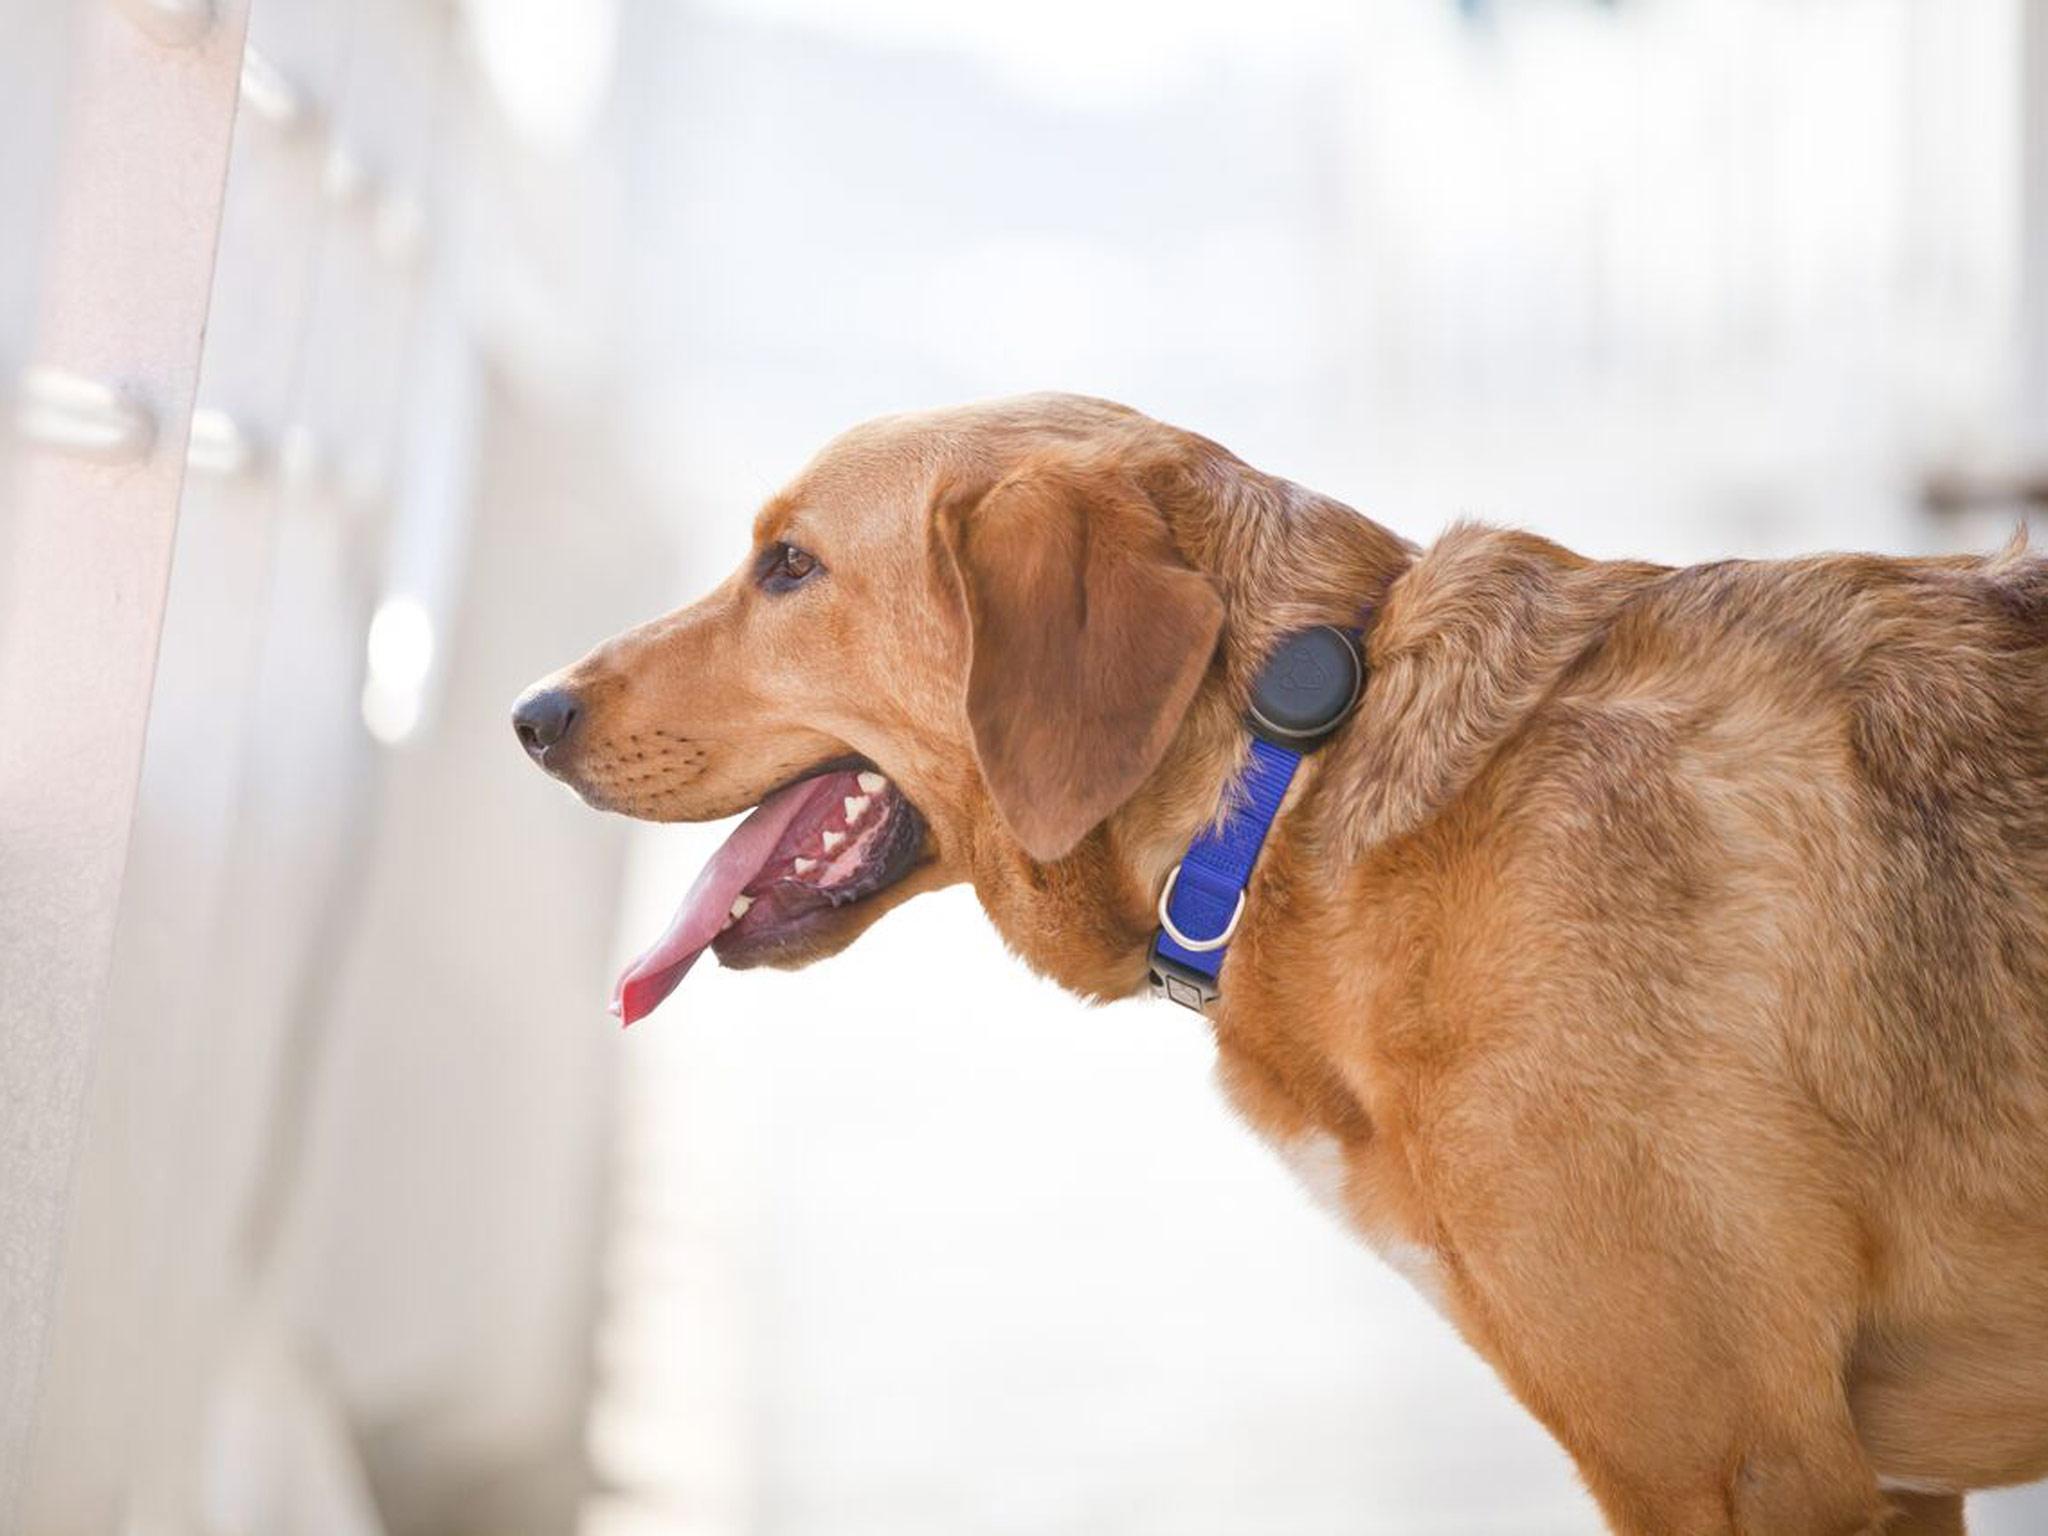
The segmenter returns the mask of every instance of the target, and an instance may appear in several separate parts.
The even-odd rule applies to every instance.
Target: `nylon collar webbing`
[[[1326,625],[1292,634],[1275,649],[1254,686],[1247,723],[1254,735],[1244,769],[1228,790],[1221,813],[1196,836],[1165,884],[1159,904],[1160,925],[1149,952],[1154,992],[1195,1011],[1205,1011],[1220,995],[1218,979],[1228,946],[1243,916],[1253,870],[1289,787],[1305,755],[1326,740],[1353,710],[1364,686],[1364,670],[1357,634]]]

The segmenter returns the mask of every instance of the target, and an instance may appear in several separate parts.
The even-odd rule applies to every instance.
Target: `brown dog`
[[[747,564],[699,604],[620,636],[522,700],[515,722],[529,751],[598,807],[665,821],[755,812],[709,866],[667,935],[624,978],[617,1005],[629,1020],[653,1005],[707,945],[728,965],[799,965],[835,951],[908,896],[964,879],[1026,962],[1090,998],[1140,991],[1162,883],[1243,764],[1247,689],[1278,637],[1305,625],[1368,623],[1369,684],[1358,712],[1298,776],[1258,865],[1212,1013],[1222,1085],[1243,1114],[1425,1290],[1571,1452],[1617,1531],[1667,1536],[1960,1531],[1964,1490],[2048,1475],[2048,565],[2017,548],[1995,559],[1825,558],[1684,568],[1588,561],[1532,536],[1461,526],[1423,553],[1339,504],[1253,470],[1213,443],[1101,401],[1051,395],[874,422],[839,438],[760,514]]]

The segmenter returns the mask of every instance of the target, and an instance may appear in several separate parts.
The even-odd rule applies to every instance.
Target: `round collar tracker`
[[[1356,706],[1362,690],[1364,669],[1358,645],[1350,633],[1325,624],[1295,632],[1285,638],[1260,671],[1252,689],[1247,718],[1254,733],[1279,745],[1302,751],[1312,749],[1336,729]]]

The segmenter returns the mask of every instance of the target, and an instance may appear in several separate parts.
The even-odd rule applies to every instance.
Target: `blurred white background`
[[[602,1012],[613,967],[658,928],[719,830],[626,827],[577,806],[522,760],[504,718],[518,689],[623,625],[687,599],[741,558],[752,508],[832,432],[875,412],[1043,387],[1107,394],[1209,435],[1422,541],[1459,515],[1523,524],[1596,554],[1691,559],[1836,547],[1918,550],[1997,543],[2048,480],[2048,0],[989,0],[0,0],[0,379],[16,382],[0,448],[0,1360],[0,1530],[250,1536],[579,1532],[586,1536],[1294,1536],[1597,1531],[1566,1462],[1431,1311],[1317,1211],[1218,1103],[1201,1026],[1163,1004],[1086,1011],[1017,967],[960,891],[914,903],[834,963],[794,976],[699,971],[661,1015],[622,1037]],[[1974,1501],[1976,1531],[2048,1528],[2048,1497],[2023,1491]]]

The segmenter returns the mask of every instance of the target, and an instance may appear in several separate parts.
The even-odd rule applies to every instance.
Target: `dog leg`
[[[1962,1495],[1893,1493],[1889,1496],[1895,1510],[1890,1523],[1883,1527],[1884,1536],[1965,1536],[1964,1501]]]
[[[1853,1441],[1833,1432],[1817,1432],[1802,1443],[1768,1435],[1769,1449],[1752,1449],[1739,1456],[1732,1474],[1705,1459],[1651,1468],[1637,1462],[1629,1445],[1590,1444],[1576,1454],[1583,1473],[1619,1536],[1865,1536],[1893,1536],[1889,1510]]]
[[[1453,1109],[1435,1128],[1459,1155],[1423,1169],[1441,1219],[1439,1252],[1450,1315],[1511,1388],[1567,1448],[1618,1536],[1878,1536],[1892,1514],[1856,1432],[1845,1389],[1846,1358],[1855,1323],[1853,1247],[1822,1243],[1814,1212],[1728,1178],[1700,1179],[1698,1167],[1727,1168],[1700,1155],[1674,1160],[1664,1144],[1580,1113],[1569,1137],[1513,1142],[1465,1135]],[[1791,1251],[1804,1254],[1798,1267],[1774,1260]],[[1503,1096],[1496,1090],[1487,1112],[1499,1116]]]
[[[1494,1263],[1462,1249],[1451,1266],[1454,1317],[1515,1393],[1567,1448],[1617,1536],[1872,1536],[1957,1530],[1939,1525],[1889,1524],[1895,1505],[1882,1494],[1858,1440],[1825,1329],[1770,1323],[1740,1300],[1717,1314],[1687,1306],[1687,1286],[1651,1257],[1630,1277],[1615,1273],[1612,1254],[1545,1276],[1533,1273],[1527,1248]],[[1488,1282],[1511,1278],[1512,1296]],[[1900,1502],[1920,1519],[1920,1503]]]

